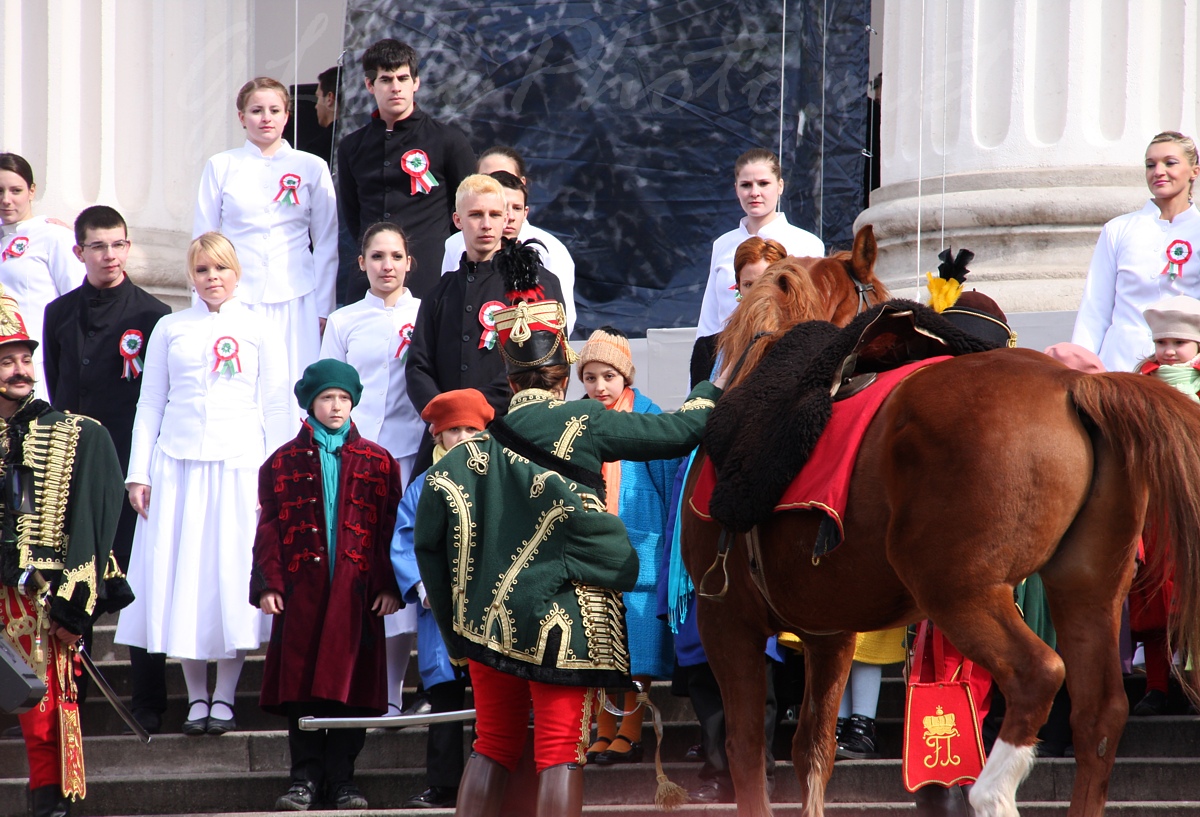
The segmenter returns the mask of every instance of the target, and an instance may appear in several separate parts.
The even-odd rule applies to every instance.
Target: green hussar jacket
[[[606,512],[602,493],[575,478],[596,483],[576,469],[598,475],[602,463],[624,460],[648,461],[682,456],[697,445],[720,390],[707,381],[696,387],[678,412],[656,415],[608,411],[595,400],[562,402],[546,391],[530,389],[513,396],[505,424],[536,447],[570,464],[554,469],[544,456],[526,457],[506,447],[488,432],[458,445],[427,472],[416,516],[415,551],[431,609],[444,636],[453,661],[460,664],[469,658],[498,670],[543,683],[585,686],[618,686],[628,683],[629,661],[621,591],[634,588],[639,562],[620,518]]]

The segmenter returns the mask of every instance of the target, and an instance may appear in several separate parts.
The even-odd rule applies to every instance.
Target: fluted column
[[[141,285],[177,300],[184,292],[184,254],[190,237],[196,184],[207,157],[241,141],[241,132],[232,107],[236,91],[251,73],[251,0],[207,0],[203,2],[145,0],[6,0],[0,5],[0,149],[23,154],[32,164],[39,188],[34,212],[70,221],[80,209],[96,202],[114,206],[126,217],[135,246],[128,269]]]
[[[1194,2],[1142,3],[1119,0],[928,0],[887,3],[884,30],[881,186],[856,224],[873,223],[881,244],[881,276],[899,295],[914,296],[919,275],[937,268],[936,254],[943,243],[976,251],[972,280],[1010,311],[1074,310],[1078,307],[1083,279],[1100,228],[1107,219],[1142,206],[1148,196],[1140,167],[1147,142],[1157,132],[1170,129],[1196,135],[1200,15]]]

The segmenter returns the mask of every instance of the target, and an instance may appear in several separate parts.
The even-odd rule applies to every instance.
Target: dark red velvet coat
[[[258,607],[262,592],[278,591],[284,599],[284,612],[274,617],[260,700],[262,708],[282,714],[285,703],[330,700],[385,713],[387,708],[384,620],[370,610],[380,591],[399,592],[390,560],[390,546],[402,484],[398,464],[383,447],[363,439],[353,427],[342,449],[335,566],[332,584],[330,580],[320,458],[307,423],[296,438],[273,453],[259,471],[260,516],[254,546],[254,564],[250,585],[250,602]]]

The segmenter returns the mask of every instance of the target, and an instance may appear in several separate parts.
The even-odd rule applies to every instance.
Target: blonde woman
[[[186,260],[196,299],[192,307],[162,318],[148,344],[141,393],[134,422],[127,486],[131,505],[139,515],[127,574],[137,600],[120,614],[116,641],[180,659],[190,699],[184,734],[221,734],[236,727],[232,704],[246,651],[257,648],[268,633],[269,621],[247,601],[255,532],[258,470],[268,455],[291,437],[296,427],[283,341],[236,296],[242,271],[232,244],[221,234],[207,232],[191,243]],[[216,688],[210,697],[207,687],[207,660],[218,661]]]

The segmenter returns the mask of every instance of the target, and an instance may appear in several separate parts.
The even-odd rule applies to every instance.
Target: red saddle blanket
[[[862,439],[875,414],[892,390],[916,370],[951,357],[939,356],[918,361],[879,374],[875,382],[855,395],[833,404],[831,417],[806,463],[774,508],[775,512],[806,509],[823,510],[838,527],[839,540],[844,537],[843,517],[848,498],[851,476]],[[710,521],[709,503],[716,480],[716,473],[711,460],[705,459],[690,502],[691,510],[700,518]]]

